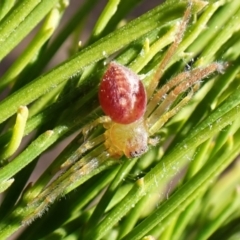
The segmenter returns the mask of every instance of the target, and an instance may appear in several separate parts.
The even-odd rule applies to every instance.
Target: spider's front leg
[[[147,92],[148,99],[150,99],[154,92],[167,67],[172,58],[176,51],[178,47],[181,42],[188,24],[190,17],[191,17],[192,3],[190,0],[189,3],[188,7],[185,12],[181,21],[179,25],[178,31],[175,37],[175,39],[166,52],[155,73],[152,80],[146,90]]]
[[[199,88],[199,81],[203,79],[213,73],[216,72],[222,73],[227,66],[227,64],[214,62],[205,67],[200,67],[184,73],[181,73],[163,86],[164,89],[169,89],[169,93],[159,106],[156,100],[155,106],[155,110],[149,118],[149,123],[150,127],[149,131],[151,136],[157,132],[158,128],[159,129],[173,116],[184,106],[189,102],[193,95]],[[185,97],[174,107],[169,111],[168,110],[178,97],[181,94],[187,90],[191,87],[191,90],[186,97]],[[179,81],[179,75],[181,79],[182,74],[186,74],[187,78],[183,81]],[[172,83],[178,84],[173,87],[172,87]]]
[[[95,149],[92,152],[89,156],[84,156],[81,160],[77,162],[73,165],[64,173],[56,179],[48,186],[37,196],[30,202],[29,202],[27,207],[29,211],[31,211],[28,215],[22,222],[23,225],[27,225],[37,218],[40,217],[48,210],[49,206],[55,202],[57,198],[69,192],[68,188],[75,184],[79,179],[83,179],[85,175],[85,182],[89,178],[89,174],[98,168],[106,159],[108,155],[103,146],[100,146]],[[82,162],[84,162],[87,164],[82,165]],[[99,171],[95,171],[95,175]],[[109,165],[113,164],[111,162]]]
[[[71,157],[66,160],[61,166],[61,169],[66,168],[67,168],[70,166],[79,159],[80,159],[81,156],[89,150],[104,142],[105,140],[105,136],[102,134],[94,138],[90,139],[87,138],[88,135],[91,130],[97,126],[101,124],[105,127],[103,128],[108,128],[108,126],[111,122],[111,119],[107,116],[101,116],[89,124],[84,127],[83,126],[82,132],[84,139],[84,141]]]
[[[102,116],[98,118],[89,124],[87,124],[84,128],[83,126],[82,133],[84,137],[84,139],[86,139],[88,135],[88,134],[92,129],[101,124],[103,124],[103,125],[106,129],[108,125],[111,121],[110,117],[106,116]]]

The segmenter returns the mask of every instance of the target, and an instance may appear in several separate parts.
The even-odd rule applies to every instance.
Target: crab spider
[[[226,66],[221,63],[214,62],[204,67],[197,68],[183,72],[174,77],[165,84],[159,90],[155,91],[160,80],[171,58],[176,51],[181,41],[189,19],[191,14],[191,6],[189,5],[180,24],[179,29],[174,41],[167,51],[158,67],[148,87],[146,89],[138,76],[128,68],[114,61],[109,64],[100,84],[99,91],[99,100],[103,111],[106,115],[99,118],[82,129],[86,141],[82,144],[72,157],[61,166],[69,169],[55,180],[32,201],[29,205],[36,209],[22,223],[28,223],[38,216],[40,216],[52,202],[64,192],[65,187],[95,169],[110,156],[117,159],[124,155],[129,158],[140,156],[147,151],[149,144],[155,145],[157,142],[152,138],[160,128],[184,106],[189,102],[193,95],[198,89],[200,80],[215,72],[222,72]],[[105,133],[92,139],[86,139],[89,130],[102,123],[105,129]],[[175,105],[173,106],[179,95],[190,89],[189,93]],[[82,157],[81,160],[76,162],[83,154],[93,148],[92,152]]]

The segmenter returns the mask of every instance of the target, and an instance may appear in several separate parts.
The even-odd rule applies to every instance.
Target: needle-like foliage
[[[240,84],[239,80],[240,60],[240,0],[181,0],[168,0],[136,18],[130,17],[129,13],[137,7],[139,0],[109,0],[99,16],[87,39],[83,35],[88,25],[88,19],[99,1],[95,0],[85,0],[67,22],[63,22],[64,14],[73,3],[63,0],[24,0],[20,1],[2,0],[0,4],[0,83],[1,98],[0,105],[0,190],[1,194],[0,217],[0,239],[6,239],[14,235],[14,239],[104,239],[108,240],[157,239],[175,240],[184,239],[240,239],[240,198],[239,194],[240,174],[239,154],[240,150]],[[84,134],[85,127],[104,114],[99,105],[97,95],[99,83],[108,63],[113,59],[137,73],[143,80],[144,85],[148,87],[156,69],[179,32],[178,25],[190,3],[191,15],[183,38],[175,50],[172,57],[162,73],[160,83],[154,82],[156,91],[172,78],[183,72],[194,73],[194,69],[201,69],[215,62],[224,67],[202,79],[185,92],[180,91],[169,111],[173,109],[192,91],[194,95],[190,102],[162,127],[153,128],[155,143],[151,145],[146,153],[139,158],[129,159],[123,157],[118,160],[111,158],[105,148],[103,134],[105,130],[100,124]],[[10,60],[11,53],[31,33],[33,37],[29,44],[12,60],[7,69],[3,68],[5,61]],[[50,62],[55,54],[62,51],[66,39],[69,45],[67,57],[54,66]],[[148,104],[147,114],[160,112],[154,104],[151,109]],[[42,168],[40,163],[47,163],[47,167]],[[158,113],[152,121],[157,123]],[[49,154],[53,149],[55,154]]]

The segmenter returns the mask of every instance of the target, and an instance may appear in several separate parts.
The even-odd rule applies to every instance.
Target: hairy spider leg
[[[75,181],[76,181],[76,178],[73,179],[73,174],[77,175],[78,173],[78,178],[86,174],[91,170],[98,166],[98,162],[94,159],[92,159],[89,163],[85,165],[81,168],[75,172],[71,171],[72,176],[71,174],[70,178],[66,179],[60,183],[57,187],[53,189],[49,186],[46,190],[39,194],[36,200],[28,204],[29,209],[34,207],[34,208],[33,212],[28,215],[23,221],[22,224],[27,224],[31,223],[34,219],[40,217],[47,211],[49,206],[64,192],[64,189]]]
[[[97,119],[90,124],[89,124],[82,129],[82,133],[84,137],[84,141],[77,149],[74,154],[65,161],[60,167],[60,169],[66,169],[68,168],[78,160],[84,153],[98,145],[103,142],[104,142],[105,138],[103,134],[100,135],[90,140],[87,140],[88,133],[95,127],[99,124],[107,125],[111,120],[108,116],[102,116]],[[82,162],[83,166],[85,163]]]
[[[65,172],[56,179],[49,185],[32,201],[28,204],[29,206],[37,204],[41,201],[42,198],[46,197],[53,192],[58,188],[60,188],[61,184],[62,183],[67,179],[69,179],[72,173],[72,172],[83,171],[81,172],[86,172],[86,168],[85,165],[86,165],[92,161],[92,159],[98,159],[98,156],[105,150],[104,146],[101,145],[95,149],[90,153],[92,154],[88,154],[81,159],[81,160],[77,162],[68,169],[69,170]],[[102,159],[100,158],[99,158],[100,160]],[[92,166],[90,163],[89,167],[90,165]]]
[[[181,82],[172,90],[170,92],[165,99],[157,108],[152,115],[148,118],[148,123],[150,127],[150,135],[152,135],[157,132],[157,130],[165,124],[168,120],[170,118],[176,114],[182,107],[188,103],[192,96],[194,92],[196,92],[199,86],[193,87],[189,94],[178,103],[172,110],[168,111],[167,111],[181,93],[185,92],[186,90],[190,88],[200,80],[217,71],[222,72],[224,68],[224,65],[220,63],[214,62],[205,67],[202,67],[194,69],[190,71],[188,71],[189,75],[187,79],[186,80]],[[164,115],[163,112],[167,112]],[[161,116],[160,118],[158,117]]]
[[[108,116],[101,116],[89,124],[85,126],[82,130],[82,133],[85,141],[83,143],[75,152],[75,154],[74,154],[69,158],[61,165],[61,169],[66,168],[67,168],[76,162],[84,153],[93,148],[101,143],[103,143],[105,140],[104,134],[102,134],[92,139],[88,140],[86,140],[89,132],[95,127],[100,124],[103,124],[105,127],[106,128],[108,124],[111,120]],[[81,161],[83,166],[85,163]]]
[[[173,88],[179,84],[181,82],[186,79],[190,77],[190,73],[191,72],[187,71],[179,74],[173,78],[158,90],[154,95],[148,105],[147,110],[145,114],[146,119],[150,114],[151,114],[158,104],[160,99],[163,99],[166,94]]]
[[[195,83],[195,82],[204,77],[204,75],[201,75],[203,68],[197,68],[190,71],[187,71],[179,74],[164,85],[154,96],[151,102],[152,103],[154,104],[151,105],[152,111],[158,106],[157,109],[153,115],[153,116],[156,115],[155,120],[150,120],[150,122],[152,122],[157,121],[158,117],[162,115],[165,111],[167,111],[173,102],[177,98],[179,94],[185,91]],[[217,67],[215,62],[207,67],[206,67],[210,72],[209,74],[214,71],[215,71],[216,66]],[[151,113],[151,111],[149,111],[147,116],[148,118]],[[162,102],[159,106],[159,100],[161,100],[162,98]],[[211,71],[211,70],[213,64],[213,70]],[[170,92],[169,94],[167,93]]]
[[[149,132],[150,136],[155,134],[169,119],[178,113],[178,111],[186,105],[191,99],[193,95],[197,90],[199,88],[192,88],[195,90],[191,90],[187,95],[187,96],[182,99],[177,105],[167,112],[166,112],[162,115],[161,116],[149,129]]]
[[[190,1],[186,10],[180,23],[178,32],[177,33],[174,41],[170,46],[165,54],[156,71],[152,80],[148,86],[146,90],[147,92],[148,99],[150,99],[157,86],[159,82],[162,77],[163,73],[165,72],[166,68],[179,45],[182,40],[184,33],[187,27],[187,25],[191,15],[192,3],[191,1]]]
[[[86,141],[81,144],[80,146],[71,157],[66,160],[61,166],[61,169],[66,168],[67,168],[76,162],[84,153],[93,148],[101,143],[103,143],[105,140],[105,138],[103,134],[100,135],[92,139]],[[82,164],[84,165],[83,161]]]
[[[105,141],[105,136],[102,134],[92,139],[85,141],[75,152],[74,154],[61,165],[61,168],[67,168],[67,170],[59,177],[55,180],[32,201],[28,205],[29,208],[34,207],[35,209],[28,217],[23,220],[23,224],[28,224],[36,218],[41,216],[47,210],[49,205],[53,203],[64,191],[67,186],[83,176],[89,173],[96,168],[106,159],[109,154],[104,150],[106,150],[103,144],[97,148],[91,152],[91,154],[85,156],[79,161],[77,161],[84,153]],[[107,116],[102,116],[90,124],[84,127],[82,131],[85,140],[90,130],[99,124],[103,124],[106,128],[111,119]]]
[[[111,120],[109,116],[102,116],[98,118],[89,124],[84,127],[83,126],[82,133],[84,137],[84,139],[86,139],[89,132],[95,127],[100,124],[104,124],[102,125],[106,124],[107,125],[110,121],[111,123]]]
[[[33,200],[26,206],[32,211],[22,222],[23,225],[31,223],[35,219],[42,216],[42,215],[48,208],[58,197],[66,192],[66,188],[74,183],[79,179],[84,176],[96,169],[107,159],[108,154],[105,150],[104,146],[102,145],[92,151],[90,155],[84,156],[81,160],[87,163],[83,166],[81,161],[76,162],[72,167],[68,169],[68,171],[63,173],[60,177],[55,180]]]

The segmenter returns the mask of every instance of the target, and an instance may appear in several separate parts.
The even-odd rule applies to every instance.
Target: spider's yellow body
[[[148,147],[148,141],[149,135],[147,126],[146,122],[143,117],[138,120],[130,124],[122,124],[116,123],[112,121],[104,125],[107,129],[104,134],[105,136],[105,145],[108,152],[113,158],[118,158],[124,155],[129,158],[136,157],[141,155],[147,151]]]

